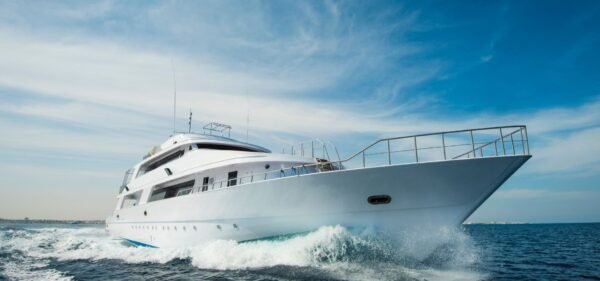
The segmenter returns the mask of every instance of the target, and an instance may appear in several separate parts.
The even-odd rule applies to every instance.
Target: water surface
[[[190,247],[171,249],[136,248],[108,238],[102,225],[34,224],[4,224],[0,225],[0,279],[19,280],[407,280],[600,280],[600,224],[488,225],[468,225],[458,229],[448,228],[408,232],[394,235],[384,234],[372,229],[348,229],[338,226],[325,226],[313,232],[296,236],[244,243],[223,240],[213,241]]]

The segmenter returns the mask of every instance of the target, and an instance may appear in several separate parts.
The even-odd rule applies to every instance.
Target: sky
[[[468,221],[559,222],[600,222],[600,25],[600,1],[156,1],[20,1],[0,0],[0,213],[0,218],[103,219],[112,212],[124,171],[136,164],[151,147],[164,141],[173,132],[173,75],[177,85],[177,130],[186,130],[189,111],[193,110],[193,129],[198,131],[206,122],[215,121],[232,125],[234,137],[251,142],[279,151],[286,145],[316,138],[328,140],[337,145],[345,157],[380,138],[431,132],[515,124],[527,124],[532,158],[470,217]]]

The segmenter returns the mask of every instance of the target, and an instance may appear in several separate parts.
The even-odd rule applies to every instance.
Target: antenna
[[[248,142],[248,138],[249,122],[249,100],[247,92],[246,93],[247,103],[247,107],[246,130],[246,142]]]
[[[188,133],[191,133],[191,129],[192,117],[192,111],[190,107],[189,121],[188,124]]]
[[[174,90],[173,117],[173,133],[177,132],[176,131],[176,101],[177,97],[176,92],[176,79],[175,70],[174,66],[173,59],[171,59],[171,63],[173,74],[173,82]]]

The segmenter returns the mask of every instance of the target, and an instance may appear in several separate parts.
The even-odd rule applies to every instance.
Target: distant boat
[[[232,139],[222,134],[232,128],[215,122],[205,126],[209,133],[176,133],[154,149],[140,162],[127,171],[117,197],[117,205],[111,216],[106,219],[106,228],[113,238],[125,240],[139,246],[164,247],[191,245],[214,239],[227,239],[245,241],[310,231],[324,225],[341,225],[349,227],[375,227],[393,231],[430,226],[456,226],[462,223],[505,181],[530,158],[526,126],[510,126],[474,129],[381,139],[345,159],[340,159],[332,145],[319,141],[315,141],[292,147],[287,153],[273,153],[266,148]]]

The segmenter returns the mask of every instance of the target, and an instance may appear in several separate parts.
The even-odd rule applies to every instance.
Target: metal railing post
[[[388,138],[387,142],[388,154],[388,164],[391,165],[391,152],[390,145],[390,141]]]
[[[523,127],[522,129],[521,127],[520,132],[522,147],[522,152],[524,156],[525,154],[525,145],[523,137]]]
[[[416,136],[412,138],[414,138],[415,157],[416,159],[417,164],[419,161],[418,154],[417,141]]]
[[[445,145],[445,135],[446,134],[442,133],[442,138],[443,150],[444,160],[446,160],[447,159]]]
[[[514,134],[513,132],[511,135],[510,133],[510,138],[512,147],[513,155],[516,155],[515,150],[514,142],[513,138],[513,134]]]
[[[501,142],[502,146],[503,156],[506,156],[505,144],[504,143],[504,138],[502,130],[502,128],[499,128],[501,138]]]
[[[301,156],[304,157],[304,150],[303,143],[301,143]]]
[[[311,148],[312,158],[314,158],[314,141],[311,140]]]
[[[362,156],[363,162],[363,168],[365,168],[365,153],[363,150],[362,154],[363,158]]]
[[[475,144],[474,141],[473,130],[470,130],[471,139],[472,143],[472,148],[474,156],[473,158],[476,158]]]
[[[527,154],[530,154],[530,149],[528,141],[528,135],[526,127],[524,130],[525,132],[525,141],[527,148]]]
[[[497,157],[498,155],[497,140],[496,141],[495,139],[494,143],[495,149],[495,153]]]

